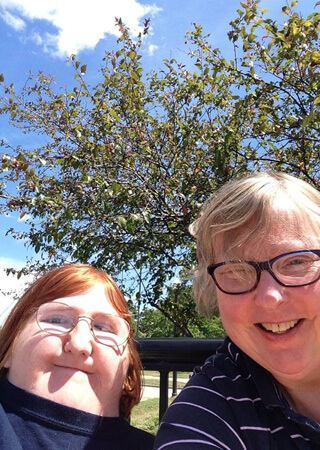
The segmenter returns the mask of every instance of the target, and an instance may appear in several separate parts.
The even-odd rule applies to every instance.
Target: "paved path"
[[[152,384],[152,379],[153,380],[159,380],[159,376],[147,375],[144,374],[143,378],[150,381],[151,379],[151,382],[148,384]],[[177,381],[182,383],[186,383],[188,382],[188,378],[177,378]],[[172,377],[170,374],[169,379],[169,381],[172,381]]]
[[[148,385],[143,387],[143,391],[142,400],[144,400],[152,398],[158,398],[159,396],[160,391],[159,387],[156,387],[152,386],[152,381],[155,380],[157,385],[159,382],[159,376],[149,375],[144,374],[144,378],[146,381]],[[187,377],[183,378],[178,377],[177,381],[181,383],[187,383],[188,379]],[[172,388],[169,388],[169,397],[171,396],[172,392]],[[170,374],[169,379],[170,382],[172,382],[172,374]],[[182,389],[177,389],[178,394],[181,390]]]
[[[160,393],[159,387],[144,386],[143,389],[142,401],[145,400],[152,398],[158,398],[159,396],[159,391]],[[169,395],[170,397],[172,393],[172,389],[169,389]],[[182,390],[181,389],[177,389],[178,393]]]

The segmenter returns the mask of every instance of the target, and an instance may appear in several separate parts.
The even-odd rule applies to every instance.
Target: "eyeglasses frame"
[[[78,315],[77,311],[72,307],[62,302],[55,302],[46,302],[40,305],[35,309],[36,313],[36,320],[37,324],[41,330],[50,335],[60,336],[64,336],[72,332],[78,324],[80,320],[84,320],[88,325],[91,333],[95,341],[101,344],[112,348],[115,344],[109,344],[104,343],[99,340],[96,336],[92,327],[92,323],[95,319],[88,316],[82,315]],[[77,319],[73,325],[71,329],[65,332],[59,332],[55,333],[45,330],[40,326],[38,318],[38,312],[41,307],[45,304],[49,304],[52,303],[61,304],[66,306],[74,311],[77,315]],[[131,327],[127,321],[123,317],[112,314],[104,313],[100,313],[96,316],[102,315],[116,317],[121,320],[124,321],[128,329],[128,334],[126,339],[122,342],[116,344],[118,346],[124,345],[127,341],[131,338],[133,331]]]
[[[301,284],[289,284],[285,283],[278,279],[272,268],[273,264],[278,260],[285,256],[289,256],[294,254],[309,253],[313,253],[320,257],[320,249],[314,249],[310,250],[301,250],[284,253],[273,258],[269,260],[261,262],[241,260],[236,260],[212,264],[207,267],[207,271],[220,291],[227,294],[232,295],[240,295],[245,293],[249,293],[255,290],[259,283],[261,276],[262,271],[267,271],[281,286],[288,287],[299,287],[308,285],[312,284],[316,282],[320,279],[320,271],[318,277],[314,280]],[[229,292],[221,288],[215,277],[214,272],[218,267],[229,264],[233,264],[234,263],[245,263],[254,267],[256,271],[257,277],[256,282],[252,288],[248,290],[239,292]]]

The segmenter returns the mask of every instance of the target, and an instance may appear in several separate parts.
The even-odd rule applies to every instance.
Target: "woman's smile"
[[[286,333],[289,330],[295,327],[300,321],[300,319],[296,320],[293,320],[284,322],[276,323],[262,323],[258,324],[259,327],[269,332],[280,334]]]

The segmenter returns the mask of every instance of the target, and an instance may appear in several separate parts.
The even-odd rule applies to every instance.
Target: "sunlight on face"
[[[262,366],[268,370],[282,383],[291,380],[298,383],[311,378],[320,371],[320,312],[319,304],[320,290],[320,282],[300,287],[282,287],[268,272],[263,271],[258,285],[254,291],[237,295],[226,294],[217,289],[218,304],[222,320],[227,333],[234,342],[249,356]],[[288,223],[287,230],[276,221],[271,226],[268,234],[264,240],[247,242],[245,247],[238,248],[236,253],[230,257],[258,261],[264,261],[288,252],[310,249],[315,249],[319,247],[319,238],[315,234],[315,227],[306,221],[294,221]],[[224,249],[227,243],[221,239],[217,243],[217,259],[223,262],[225,255]]]
[[[119,416],[119,402],[128,366],[128,352],[125,344],[121,349],[114,348],[101,344],[94,339],[87,321],[81,320],[69,334],[57,336],[48,334],[40,329],[33,315],[15,342],[13,353],[7,363],[9,381],[16,386],[43,397],[74,408],[100,415],[109,416]],[[75,309],[79,315],[93,317],[99,313],[119,315],[105,295],[104,288],[101,284],[83,294],[64,298],[59,300]]]

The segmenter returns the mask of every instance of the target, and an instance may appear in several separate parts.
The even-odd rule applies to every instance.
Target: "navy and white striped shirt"
[[[209,358],[201,368],[196,368],[194,374],[186,386],[167,410],[160,425],[154,448],[158,450],[204,450],[208,449],[233,450],[263,450],[276,449],[280,450],[299,449],[308,450],[320,449],[320,425],[314,421],[294,412],[279,391],[276,383],[271,374],[243,353],[230,339],[226,338],[223,345],[219,350],[217,354]]]

